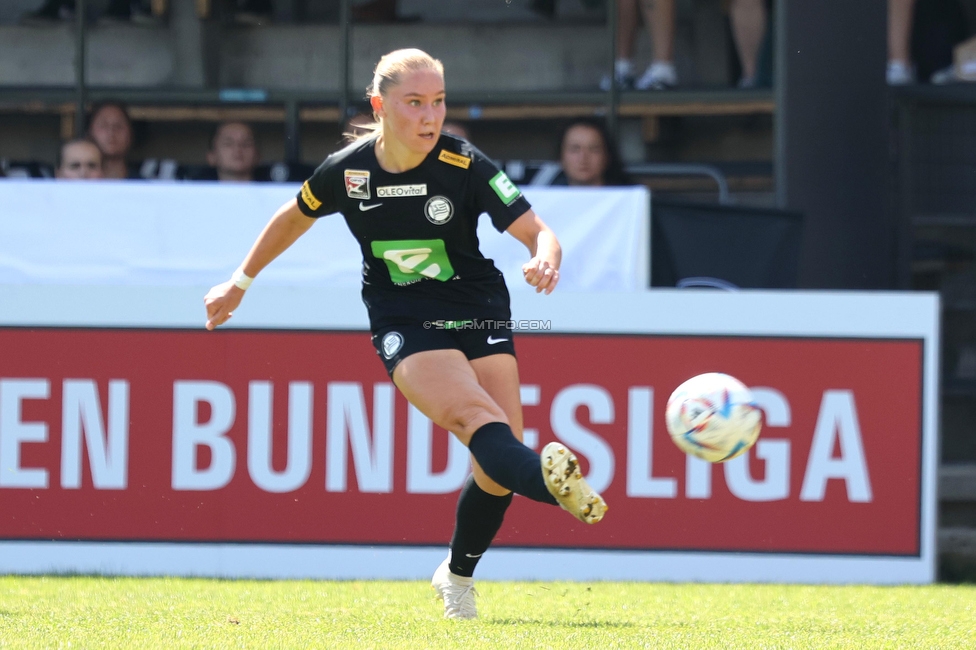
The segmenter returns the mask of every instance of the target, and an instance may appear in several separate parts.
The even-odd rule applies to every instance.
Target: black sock
[[[471,577],[480,558],[489,547],[502,524],[505,512],[511,503],[513,495],[497,496],[483,491],[476,483],[473,476],[469,476],[461,491],[457,506],[456,523],[450,546],[451,556],[449,567],[451,572],[460,576]]]
[[[487,475],[497,483],[505,488],[539,502],[557,505],[558,503],[547,489],[542,473],[540,456],[517,439],[508,425],[501,422],[491,422],[480,427],[472,436],[468,445],[469,450]]]

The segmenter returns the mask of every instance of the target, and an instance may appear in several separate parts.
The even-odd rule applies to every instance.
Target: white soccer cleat
[[[562,507],[584,523],[595,524],[602,519],[608,508],[603,498],[589,486],[583,477],[576,456],[563,445],[552,441],[544,447],[541,454],[542,471],[547,488]]]
[[[444,617],[450,619],[474,619],[478,617],[475,601],[476,592],[473,578],[458,576],[450,572],[449,565],[449,559],[445,559],[434,573],[431,584],[436,593],[436,597],[444,601]]]

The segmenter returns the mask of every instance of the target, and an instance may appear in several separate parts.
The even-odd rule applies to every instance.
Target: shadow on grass
[[[636,627],[633,623],[627,622],[595,621],[558,621],[520,618],[500,618],[498,619],[482,619],[482,622],[493,625],[503,625],[507,626],[518,625],[522,626],[527,625],[532,625],[550,627],[583,628],[632,628]]]

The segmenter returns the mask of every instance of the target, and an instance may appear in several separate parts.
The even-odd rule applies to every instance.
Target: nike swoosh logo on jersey
[[[506,338],[500,338],[496,339],[490,336],[489,336],[487,340],[488,345],[492,345],[509,340]]]
[[[368,211],[377,207],[381,207],[382,203],[379,203],[367,206],[363,203],[361,203],[363,202],[359,203],[359,207],[360,211]]]

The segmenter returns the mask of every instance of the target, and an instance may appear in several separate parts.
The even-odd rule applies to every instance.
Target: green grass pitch
[[[479,621],[447,621],[427,582],[345,581],[236,581],[211,579],[0,576],[0,648],[463,648],[469,650],[488,648],[606,649],[619,648],[976,648],[976,585],[907,586],[903,587],[539,582],[479,582]]]

